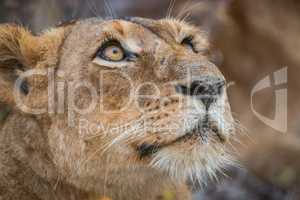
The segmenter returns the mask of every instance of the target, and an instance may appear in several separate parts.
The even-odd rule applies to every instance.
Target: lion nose
[[[192,81],[191,82],[190,84],[186,85],[180,84],[176,85],[176,91],[184,95],[196,97],[198,99],[200,99],[206,108],[208,110],[211,104],[217,100],[221,95],[223,92],[225,85],[225,81],[221,78],[209,76],[205,76]]]

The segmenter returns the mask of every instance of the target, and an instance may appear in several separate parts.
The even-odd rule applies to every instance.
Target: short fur
[[[185,183],[187,179],[203,182],[206,175],[214,177],[216,172],[231,161],[226,146],[234,130],[234,124],[225,90],[222,96],[211,108],[214,122],[220,131],[218,136],[212,133],[203,138],[195,137],[176,142],[178,138],[194,127],[204,115],[193,106],[198,105],[201,111],[205,110],[199,101],[187,96],[179,95],[174,86],[168,83],[176,81],[182,84],[191,84],[184,79],[190,69],[194,77],[212,76],[224,79],[217,67],[210,63],[207,53],[210,48],[206,33],[191,25],[172,19],[155,20],[136,18],[129,20],[104,20],[93,18],[58,27],[37,36],[32,35],[27,29],[14,25],[0,25],[0,101],[10,106],[12,110],[2,125],[0,133],[0,199],[8,200],[13,199],[31,200],[40,199],[98,199],[105,196],[114,199],[130,200],[147,199],[164,199],[166,195],[178,200],[191,199],[190,193]],[[97,108],[86,114],[72,113],[68,105],[62,113],[57,112],[59,106],[69,103],[57,104],[63,98],[68,99],[73,94],[75,104],[80,107],[86,107],[91,100],[89,93],[83,88],[74,93],[68,93],[68,88],[57,89],[58,85],[54,86],[54,103],[49,102],[49,88],[47,76],[41,75],[29,76],[24,83],[29,90],[21,95],[21,101],[28,107],[46,110],[40,114],[32,114],[16,105],[14,97],[14,85],[19,76],[31,69],[39,69],[45,72],[49,69],[53,69],[55,82],[76,84],[82,81],[87,81],[97,88],[101,85],[101,91],[97,89],[98,98],[102,98],[104,109],[114,109],[117,112],[106,114]],[[123,66],[117,63],[106,66],[93,61],[101,43],[111,37],[116,38],[139,55],[138,59]],[[145,109],[143,113],[130,103],[126,111],[120,109],[128,100],[129,85],[122,76],[115,74],[116,70],[127,74],[132,80],[134,88],[143,83],[150,82],[155,83],[161,91],[161,98],[154,100],[139,100],[138,103]],[[133,130],[126,129],[120,134],[116,132],[110,133],[103,131],[97,133],[93,131],[81,135],[79,125],[83,122],[106,125],[121,123],[125,126],[137,128]],[[139,127],[143,118],[151,122],[148,128],[161,127],[186,120],[192,124],[183,130],[179,128],[170,132],[146,132]],[[141,147],[144,144],[164,146],[152,155],[141,157]],[[183,46],[180,42],[186,37],[193,37],[195,52]],[[180,101],[188,103],[190,99],[194,103],[186,107],[177,107]],[[99,73],[106,70],[103,83],[98,83]],[[152,92],[151,88],[146,87],[140,90],[144,95]],[[220,107],[224,112],[220,112]],[[54,109],[50,105],[54,105]]]

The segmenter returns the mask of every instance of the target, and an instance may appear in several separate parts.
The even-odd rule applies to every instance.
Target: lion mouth
[[[143,143],[137,147],[137,151],[141,159],[147,157],[154,155],[156,153],[162,149],[173,145],[181,142],[188,141],[192,139],[198,139],[203,143],[207,143],[209,138],[213,135],[217,136],[217,137],[221,143],[225,143],[226,142],[226,138],[221,134],[221,132],[218,127],[209,122],[208,118],[205,118],[205,119],[199,122],[197,126],[190,131],[185,133],[184,135],[179,137],[168,143],[162,144],[156,143],[152,144],[148,143]]]
[[[140,158],[142,159],[142,158],[150,156],[156,153],[162,148],[166,145],[153,144],[143,143],[143,144],[137,147],[137,151],[139,155]]]

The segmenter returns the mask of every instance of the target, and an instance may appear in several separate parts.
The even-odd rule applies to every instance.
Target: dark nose
[[[176,91],[184,95],[193,96],[201,100],[202,102],[205,106],[207,110],[209,109],[210,105],[214,102],[220,97],[223,92],[225,86],[225,82],[224,79],[216,77],[210,76],[206,76],[194,80],[188,85],[184,85],[182,84],[176,85]]]

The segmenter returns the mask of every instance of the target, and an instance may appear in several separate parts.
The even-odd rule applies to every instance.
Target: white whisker
[[[176,0],[171,0],[168,8],[166,18],[171,18],[173,10],[175,6]]]
[[[108,2],[110,1],[104,0],[104,3],[107,10],[111,18],[117,18],[117,16],[112,7],[110,3]]]

